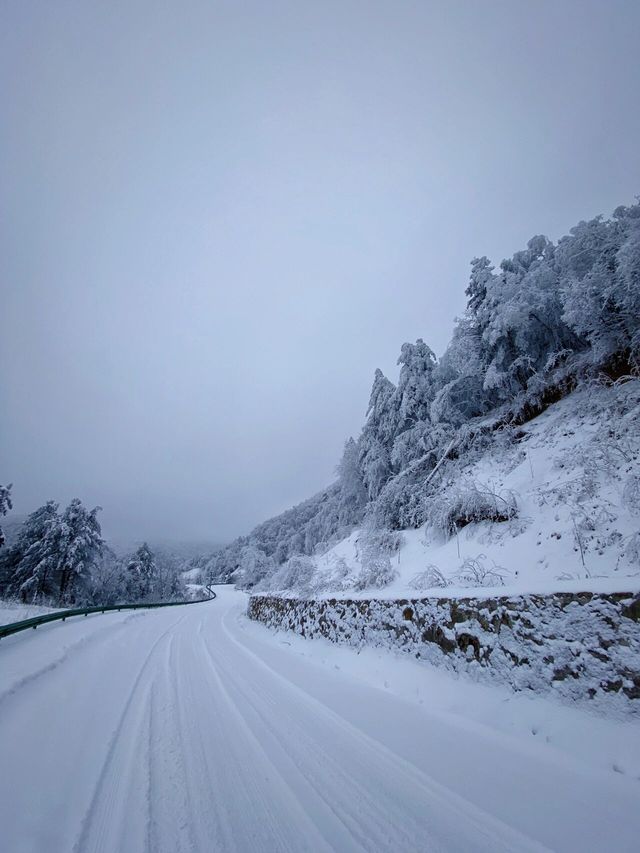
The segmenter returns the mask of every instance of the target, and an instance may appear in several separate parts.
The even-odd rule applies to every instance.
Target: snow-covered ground
[[[50,612],[56,608],[35,605],[27,605],[15,600],[0,599],[0,625],[21,621]]]
[[[469,683],[420,663],[377,650],[353,650],[273,632],[245,618],[246,596],[228,587],[219,587],[215,601],[173,609],[90,616],[47,626],[0,641],[0,826],[3,851],[28,851],[203,851],[413,851],[636,850],[640,829],[640,742],[636,724],[600,719],[532,697]]]
[[[468,464],[452,484],[453,493],[472,487],[487,495],[495,494],[498,509],[502,498],[515,497],[518,515],[509,521],[472,523],[448,539],[427,525],[417,530],[402,531],[402,546],[390,559],[397,578],[382,589],[360,591],[359,596],[394,597],[443,593],[437,579],[447,581],[446,595],[468,595],[473,587],[484,585],[486,592],[633,591],[640,589],[640,381],[632,380],[615,388],[595,386],[573,393],[521,428],[521,437],[515,443],[497,438],[482,457]],[[351,588],[361,566],[363,531],[359,530],[316,559],[318,587],[326,597]],[[447,501],[447,488],[442,489],[442,501]]]

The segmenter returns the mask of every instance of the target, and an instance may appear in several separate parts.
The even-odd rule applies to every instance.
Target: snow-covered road
[[[0,849],[6,853],[133,852],[224,851],[512,851],[550,849],[573,851],[632,851],[640,834],[640,780],[589,763],[537,740],[503,732],[463,713],[443,713],[442,702],[430,705],[428,691],[448,678],[414,662],[377,658],[272,634],[244,618],[245,596],[221,587],[216,601],[180,608],[80,618],[11,637],[0,642]],[[372,684],[372,667],[390,667],[415,681],[419,702]],[[488,689],[455,681],[455,702],[482,702]]]

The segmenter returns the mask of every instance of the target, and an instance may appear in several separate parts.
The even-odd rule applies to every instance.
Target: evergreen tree
[[[467,310],[472,317],[478,318],[481,307],[485,303],[489,286],[493,279],[493,267],[486,256],[479,258],[474,258],[471,262],[472,269],[469,283],[465,291],[467,298]]]
[[[403,343],[398,361],[401,366],[399,380],[396,393],[398,418],[397,432],[401,432],[419,421],[430,421],[429,410],[435,394],[433,374],[436,363],[435,353],[419,338],[415,344]]]
[[[19,594],[23,601],[31,601],[48,597],[55,593],[55,574],[57,567],[60,530],[60,522],[57,503],[49,501],[30,515],[23,525],[16,541],[5,553],[2,560],[2,571],[5,589],[12,595]]]
[[[483,388],[482,342],[480,332],[471,310],[463,317],[455,321],[452,340],[440,361],[435,372],[434,381],[438,389],[430,408],[431,420],[435,423],[444,423],[459,426],[467,420],[483,413],[490,405],[489,396]]]
[[[345,444],[342,458],[337,468],[340,488],[340,497],[339,520],[342,525],[351,525],[356,524],[360,521],[363,509],[367,500],[367,492],[360,467],[358,446],[351,436]]]
[[[12,509],[11,492],[12,485],[10,484],[7,486],[0,485],[0,517],[6,515],[8,511]],[[2,528],[0,525],[0,548],[5,542],[5,536]]]
[[[358,443],[359,455],[359,465],[364,483],[370,499],[375,499],[391,474],[390,452],[397,428],[398,421],[396,388],[378,368],[375,373],[367,414],[367,419]]]
[[[145,541],[137,550],[127,564],[124,571],[124,590],[127,597],[133,601],[143,600],[149,596],[153,590],[158,573],[155,556]]]
[[[582,222],[557,244],[556,258],[561,279],[565,320],[577,334],[586,338],[592,349],[592,363],[602,365],[614,359],[622,364],[629,360],[637,366],[640,358],[640,203],[629,207],[620,207],[615,211],[613,219],[606,221],[599,217],[587,222]]]
[[[92,571],[101,555],[104,544],[97,515],[101,508],[97,507],[89,512],[78,498],[72,500],[60,519],[60,534],[58,538],[58,563],[57,567],[58,597],[61,603],[73,602],[89,587]]]

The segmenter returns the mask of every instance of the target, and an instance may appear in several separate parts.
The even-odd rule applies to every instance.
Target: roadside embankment
[[[546,595],[533,594],[486,598],[425,598],[392,600],[306,599],[264,595],[251,596],[247,615],[273,629],[292,631],[309,638],[323,637],[333,642],[359,647],[367,645],[399,649],[425,660],[483,680],[495,680],[516,690],[530,689],[539,693],[552,692],[562,698],[634,714],[640,714],[640,595],[629,593],[557,593]]]

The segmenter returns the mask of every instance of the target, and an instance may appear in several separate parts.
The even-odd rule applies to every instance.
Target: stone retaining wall
[[[620,708],[626,712],[640,714],[640,595],[628,593],[602,594],[584,592],[460,599],[426,598],[400,600],[358,599],[309,600],[268,595],[251,596],[247,615],[275,629],[293,631],[305,637],[325,637],[331,641],[358,647],[368,645],[401,649],[427,661],[468,673],[483,680],[496,680],[517,690],[530,689],[543,693],[551,691],[564,698]]]

